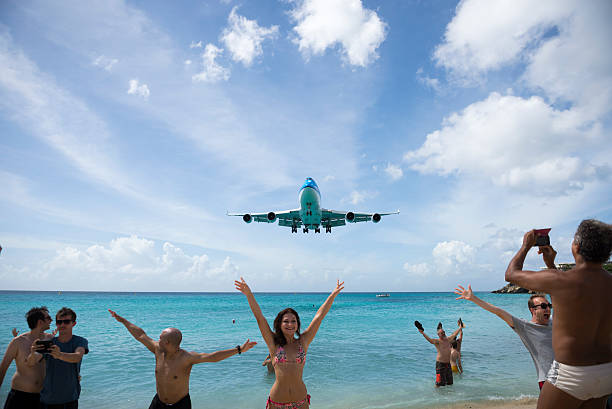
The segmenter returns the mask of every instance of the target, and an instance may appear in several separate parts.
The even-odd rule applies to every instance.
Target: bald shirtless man
[[[450,362],[451,350],[451,344],[456,338],[462,327],[460,327],[449,337],[447,337],[441,323],[439,323],[437,329],[438,339],[433,339],[427,336],[421,326],[418,328],[419,332],[423,335],[426,340],[435,346],[437,351],[436,362],[436,378],[435,385],[436,387],[449,385],[453,385],[453,376]]]
[[[43,349],[42,345],[37,345],[35,341],[49,336],[43,332],[49,328],[52,320],[46,307],[35,307],[26,313],[27,324],[31,330],[12,339],[0,364],[0,386],[12,361],[16,361],[16,371],[11,381],[11,388],[3,409],[39,409],[40,393],[42,389],[45,375],[45,364],[42,354],[35,351]]]
[[[177,328],[168,328],[163,330],[158,341],[153,340],[141,329],[113,311],[109,310],[110,314],[119,322],[123,324],[134,338],[143,344],[156,356],[156,389],[157,393],[150,404],[149,409],[161,409],[165,408],[178,409],[192,409],[189,393],[189,377],[193,365],[206,362],[217,362],[249,350],[257,343],[247,340],[242,346],[238,345],[235,348],[208,353],[187,352],[179,347],[183,336]]]
[[[524,235],[522,247],[511,261],[505,275],[506,281],[528,288],[549,293],[555,306],[553,333],[553,347],[555,359],[538,400],[538,409],[604,408],[607,397],[612,391],[612,275],[601,267],[612,254],[612,226],[596,220],[585,220],[580,223],[571,246],[575,267],[568,271],[549,269],[537,271],[522,271],[523,264],[528,251],[536,244],[536,233],[532,230]],[[547,257],[554,257],[555,253],[551,246],[541,246],[540,251]]]

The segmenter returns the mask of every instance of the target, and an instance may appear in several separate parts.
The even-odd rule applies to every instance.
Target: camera
[[[548,234],[550,232],[551,228],[548,228],[544,229],[537,229],[535,230],[536,236],[536,241],[535,246],[546,246],[550,245],[550,238]]]
[[[37,350],[37,352],[43,354],[47,353],[47,354],[51,352],[50,347],[51,347],[53,343],[52,340],[37,340],[36,343],[37,345],[45,347],[42,349]]]

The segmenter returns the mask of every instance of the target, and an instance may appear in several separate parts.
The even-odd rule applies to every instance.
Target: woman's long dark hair
[[[287,342],[282,332],[281,327],[282,321],[285,314],[289,313],[295,315],[297,322],[297,329],[296,333],[299,340],[300,336],[300,325],[301,325],[299,316],[297,312],[291,308],[286,308],[278,313],[274,321],[274,343],[280,346],[284,346]]]

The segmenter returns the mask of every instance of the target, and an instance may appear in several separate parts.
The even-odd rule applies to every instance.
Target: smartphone
[[[543,229],[537,229],[535,230],[536,236],[536,241],[535,246],[546,246],[550,245],[550,238],[548,234],[550,232],[551,228],[547,228]]]
[[[44,347],[43,349],[39,349],[37,352],[44,354],[45,353],[51,353],[50,348],[53,342],[51,341],[53,340],[39,340],[35,342],[38,343],[36,344]]]

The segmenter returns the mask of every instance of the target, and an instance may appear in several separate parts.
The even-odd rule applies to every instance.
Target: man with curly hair
[[[519,286],[549,293],[555,306],[553,333],[553,347],[555,359],[549,372],[538,401],[537,409],[604,408],[607,397],[612,391],[612,274],[603,269],[603,264],[609,259],[612,252],[612,225],[591,219],[581,222],[576,232],[571,247],[576,266],[568,271],[549,269],[537,271],[522,271],[523,264],[528,251],[536,244],[536,233],[533,229],[524,235],[523,244],[508,266],[505,276],[506,280]],[[543,254],[545,259],[554,257],[556,253],[550,246],[541,246],[538,251]]]

